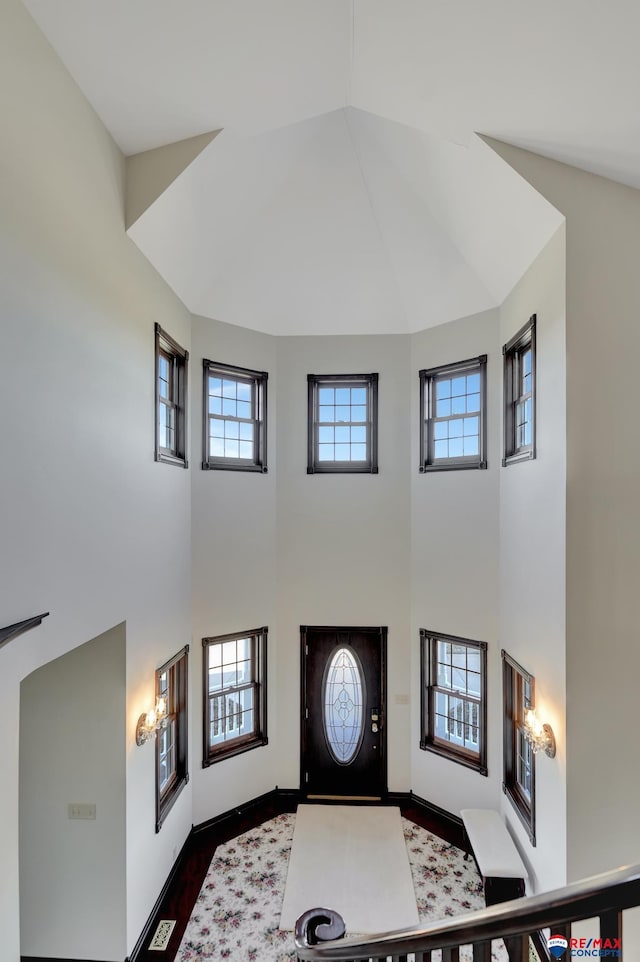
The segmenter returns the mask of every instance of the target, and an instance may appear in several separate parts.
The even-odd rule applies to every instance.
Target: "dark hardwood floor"
[[[174,962],[183,934],[217,846],[282,813],[295,812],[301,800],[297,791],[281,792],[276,790],[237,809],[194,829],[188,838],[178,859],[165,893],[145,929],[144,938],[131,956],[131,962]],[[403,816],[452,844],[467,850],[461,822],[434,808],[415,796],[407,794],[392,796],[383,804],[398,805]],[[177,920],[166,951],[149,950],[148,946],[161,919]]]

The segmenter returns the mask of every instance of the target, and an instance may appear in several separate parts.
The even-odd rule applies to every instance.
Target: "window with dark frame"
[[[186,455],[187,443],[187,379],[189,354],[156,322],[155,327],[155,362],[156,374],[155,385],[156,407],[155,460],[188,468],[188,463]]]
[[[520,665],[503,650],[502,655],[503,677],[503,753],[504,773],[503,790],[510,799],[529,836],[532,846],[536,845],[535,830],[535,757],[531,745],[524,734],[525,711],[535,706],[535,679]]]
[[[165,700],[167,715],[162,727],[156,733],[156,833],[160,830],[168,812],[189,779],[188,770],[188,737],[187,714],[188,679],[188,645],[156,671],[156,698],[161,698]]]
[[[487,775],[487,724],[486,679],[487,643],[420,629],[421,683],[421,748],[435,753]]]
[[[235,633],[203,639],[204,683],[204,743],[203,764],[204,768],[224,758],[267,744],[267,626],[245,632]]]
[[[536,401],[536,315],[534,314],[519,332],[503,347],[504,364],[504,450],[503,467],[519,461],[535,459],[536,454],[535,433],[536,423],[535,413]]]
[[[487,355],[482,355],[475,358],[420,371],[420,472],[477,468],[483,469],[487,468],[486,453],[486,371]]]
[[[357,375],[308,375],[308,456],[307,473],[378,473],[377,442],[378,399],[378,373]]]
[[[204,359],[203,469],[225,469],[229,470],[267,472],[267,372],[257,371],[230,365],[221,364]]]

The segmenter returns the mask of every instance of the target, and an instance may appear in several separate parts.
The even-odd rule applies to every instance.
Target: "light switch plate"
[[[68,819],[81,819],[96,820],[96,803],[68,803]]]

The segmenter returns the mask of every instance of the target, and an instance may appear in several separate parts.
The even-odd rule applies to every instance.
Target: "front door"
[[[386,628],[316,627],[301,626],[302,684],[301,788],[304,795],[317,797],[381,798],[386,792]]]

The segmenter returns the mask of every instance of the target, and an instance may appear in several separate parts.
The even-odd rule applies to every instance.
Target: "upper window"
[[[503,716],[503,746],[504,778],[503,789],[513,804],[529,835],[531,843],[535,846],[535,756],[531,745],[525,736],[525,711],[535,705],[535,679],[503,650],[502,652],[504,709]]]
[[[487,713],[486,698],[486,643],[432,632],[422,629],[420,633],[421,643],[421,748],[434,752],[487,775],[486,746]]]
[[[156,742],[156,831],[160,830],[167,813],[188,780],[188,740],[187,717],[188,655],[188,645],[156,671],[156,697],[163,700],[166,707],[166,717],[157,733]]]
[[[166,462],[188,467],[186,455],[187,409],[187,384],[188,352],[182,348],[156,323],[155,327],[156,407],[155,460]]]
[[[535,458],[535,393],[536,371],[536,315],[534,314],[523,328],[503,347],[504,363],[504,453],[503,466],[519,461]]]
[[[486,354],[477,358],[420,371],[420,472],[443,470],[487,467],[485,451],[486,395]]]
[[[377,406],[378,374],[354,375],[310,375],[308,377],[308,473],[377,473]]]
[[[204,360],[203,469],[223,469],[267,472],[266,441],[267,373]]]
[[[267,743],[266,719],[267,711],[266,673],[267,661],[267,627],[254,630],[203,639],[204,665],[204,751],[203,765],[207,766],[223,758],[240,753]]]

